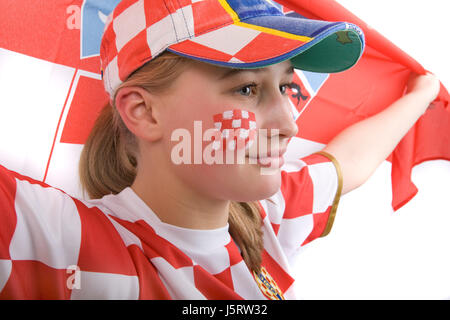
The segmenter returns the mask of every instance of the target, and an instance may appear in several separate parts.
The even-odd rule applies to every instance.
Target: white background
[[[329,235],[306,246],[296,269],[300,298],[307,299],[450,299],[450,162],[438,160],[426,162],[414,168],[412,178],[419,190],[417,196],[405,206],[396,212],[391,209],[390,162],[384,162],[370,179],[361,187],[342,197],[333,228]],[[448,14],[450,10],[450,2],[446,0],[337,0],[341,4],[393,42],[440,78],[446,87],[450,89],[449,34]]]

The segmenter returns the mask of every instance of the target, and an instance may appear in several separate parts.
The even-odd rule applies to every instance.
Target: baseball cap
[[[359,60],[364,48],[364,34],[358,26],[345,22],[330,22],[285,15],[280,8],[269,0],[122,0],[107,18],[100,48],[102,76],[106,90],[112,98],[116,89],[134,71],[166,50],[182,56],[221,66],[244,69],[264,67],[290,59],[295,68],[313,72],[330,73],[343,71],[351,67]]]

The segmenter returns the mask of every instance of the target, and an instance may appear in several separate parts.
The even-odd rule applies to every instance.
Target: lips
[[[261,155],[247,155],[247,157],[250,161],[250,163],[256,163],[263,167],[267,167],[278,168],[284,165],[284,160],[283,156],[286,151],[286,149],[282,149],[284,150],[270,150],[266,153]]]
[[[286,149],[279,149],[277,150],[268,150],[267,152],[260,154],[254,155],[247,153],[245,157],[257,159],[260,158],[265,158],[280,157],[284,157],[282,156],[286,153]]]

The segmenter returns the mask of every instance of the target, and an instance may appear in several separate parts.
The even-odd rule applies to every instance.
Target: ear
[[[116,95],[115,101],[116,107],[122,119],[127,127],[133,134],[142,139],[148,141],[155,141],[162,137],[161,123],[160,123],[156,106],[157,100],[155,96],[142,88],[138,87],[126,87],[119,90]]]

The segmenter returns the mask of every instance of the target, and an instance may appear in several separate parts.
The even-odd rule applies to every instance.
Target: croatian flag
[[[316,151],[325,145],[344,128],[381,111],[403,95],[407,80],[411,72],[425,74],[426,70],[416,61],[357,17],[333,0],[308,1],[290,0],[278,0],[287,15],[299,15],[306,18],[331,21],[345,21],[356,24],[364,31],[366,42],[365,51],[360,61],[351,69],[341,73],[326,75],[320,75],[297,71],[303,84],[313,88],[309,92],[311,100],[306,99],[306,106],[302,105],[298,108],[300,113],[297,122],[299,129],[298,136],[294,140],[299,146],[292,149],[299,150]],[[428,160],[450,160],[450,95],[442,83],[439,95],[426,112],[406,135],[387,159],[392,163],[392,209],[398,210],[416,195],[418,190],[411,180],[411,171],[414,166]],[[319,143],[316,147],[310,142]]]
[[[0,144],[0,163],[9,169],[16,171],[59,188],[73,196],[82,197],[80,185],[78,181],[78,162],[82,147],[101,109],[108,101],[101,79],[99,53],[100,42],[106,18],[120,0],[92,0],[54,1],[40,0],[34,1],[32,6],[28,0],[6,0],[0,2],[0,84],[3,103],[0,107],[0,134],[3,138]]]
[[[1,0],[0,5],[0,82],[2,101],[0,108],[0,163],[9,169],[59,188],[76,197],[83,197],[78,180],[78,161],[82,147],[100,111],[108,101],[100,76],[99,45],[106,18],[120,0],[34,0],[32,6],[28,0]],[[334,21],[348,21],[362,27],[366,37],[366,48],[361,60],[350,70],[336,74],[320,74],[296,70],[294,87],[290,93],[293,114],[299,126],[298,136],[291,139],[287,156],[302,156],[319,150],[344,128],[384,109],[403,94],[407,78],[411,72],[425,73],[424,68],[390,42],[333,0],[298,1],[292,0],[278,0],[287,15],[300,15],[307,18]],[[388,159],[392,164],[393,209],[398,209],[416,194],[417,189],[411,181],[411,171],[414,165],[430,159],[450,159],[450,129],[449,94],[442,85],[440,94],[433,105],[404,138]]]

